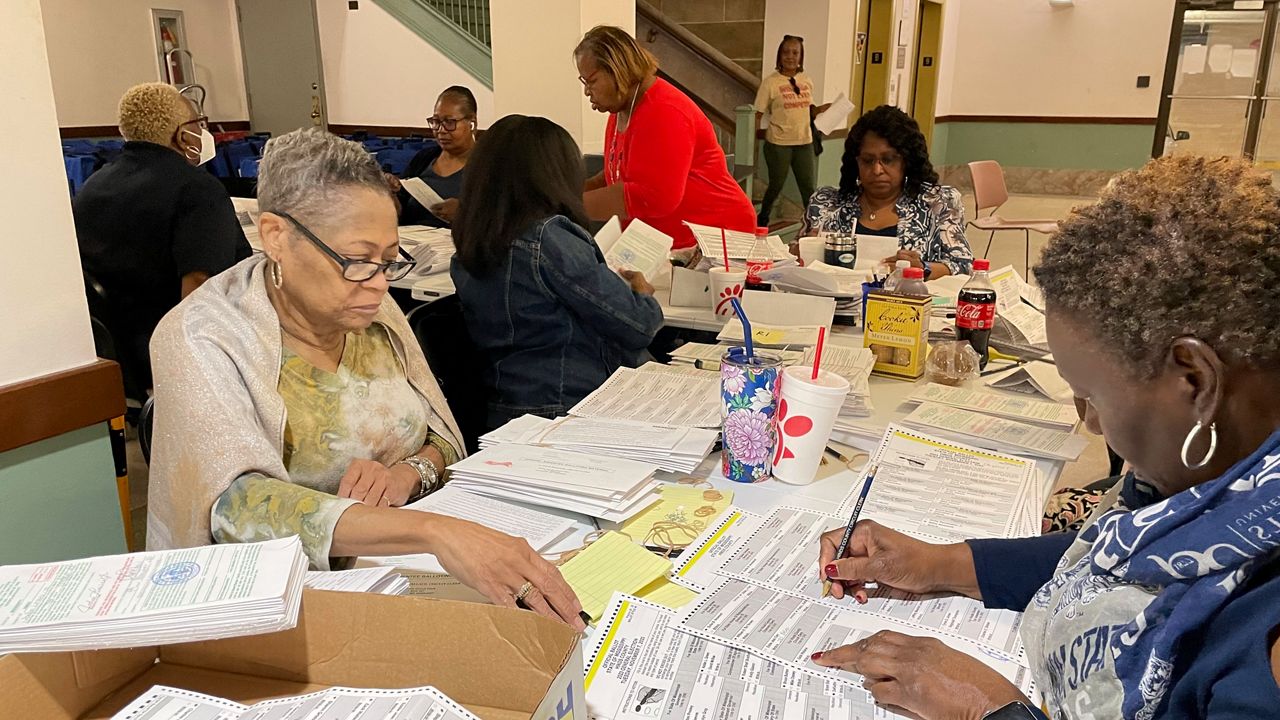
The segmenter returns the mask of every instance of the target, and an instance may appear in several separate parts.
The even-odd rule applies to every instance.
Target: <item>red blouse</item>
[[[617,131],[617,114],[609,116],[605,138],[605,178],[608,185],[623,183],[626,208],[629,215],[674,238],[673,249],[687,248],[695,244],[694,237],[683,221],[752,233],[757,223],[753,205],[729,172],[725,155],[717,141],[711,123],[695,103],[668,82],[660,78],[640,97],[625,133]]]

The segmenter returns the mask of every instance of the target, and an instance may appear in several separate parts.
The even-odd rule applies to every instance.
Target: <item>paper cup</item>
[[[712,308],[717,316],[728,316],[734,314],[730,300],[735,297],[741,299],[743,290],[745,286],[747,274],[745,270],[728,270],[717,266],[709,269]]]
[[[780,355],[757,351],[749,361],[743,347],[731,347],[721,357],[722,434],[722,471],[726,478],[735,482],[754,483],[768,479],[777,439],[775,418],[778,405],[778,383],[782,361]]]
[[[819,237],[803,237],[798,240],[799,256],[803,265],[807,267],[816,262],[823,260],[825,250],[824,239]]]
[[[811,366],[791,366],[782,372],[779,404],[777,413],[778,439],[773,465],[773,476],[786,483],[801,485],[813,482],[835,422],[850,388],[849,381],[834,373],[820,369],[817,381],[811,378],[812,370]]]

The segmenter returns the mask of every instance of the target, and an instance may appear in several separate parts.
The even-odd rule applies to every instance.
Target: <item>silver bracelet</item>
[[[408,500],[406,504],[422,498],[439,488],[440,476],[438,469],[429,459],[419,456],[410,456],[396,463],[408,465],[416,471],[419,477],[419,484],[417,490]]]

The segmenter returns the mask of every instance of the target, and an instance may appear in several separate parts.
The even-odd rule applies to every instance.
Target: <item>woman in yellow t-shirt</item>
[[[758,91],[755,103],[757,123],[766,113],[770,117],[764,147],[764,156],[768,170],[768,186],[758,218],[758,225],[767,226],[773,204],[782,190],[789,172],[794,172],[801,196],[801,204],[806,207],[815,189],[816,159],[811,128],[812,117],[828,106],[813,106],[813,81],[803,72],[804,56],[803,38],[785,34],[777,50],[775,72],[764,79]]]

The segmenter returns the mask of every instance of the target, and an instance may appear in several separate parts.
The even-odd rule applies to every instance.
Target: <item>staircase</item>
[[[637,0],[636,38],[658,58],[661,76],[681,89],[699,106],[711,121],[734,176],[750,196],[755,168],[756,126],[752,105],[760,80],[681,24],[672,21],[647,1]],[[372,0],[492,89],[492,40],[488,0]],[[735,152],[737,148],[747,149],[740,155]]]

